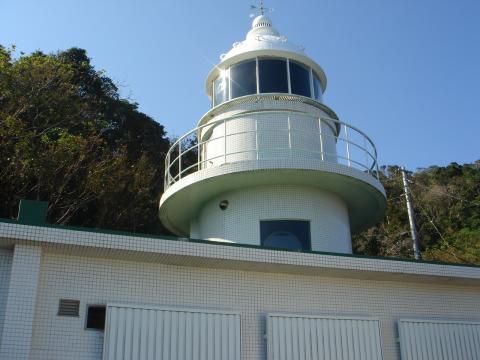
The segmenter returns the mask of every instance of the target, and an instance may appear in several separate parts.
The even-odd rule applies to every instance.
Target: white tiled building
[[[149,236],[46,225],[43,203],[22,202],[18,221],[0,220],[0,359],[274,359],[480,359],[480,267],[352,256],[350,234],[372,224],[384,214],[385,193],[376,176],[376,150],[366,135],[356,128],[339,121],[334,112],[321,102],[327,79],[319,66],[274,29],[268,17],[258,16],[245,41],[236,44],[207,78],[207,92],[212,98],[212,108],[201,120],[193,133],[199,141],[191,143],[188,136],[176,143],[166,159],[166,190],[160,205],[160,218],[178,237]]]

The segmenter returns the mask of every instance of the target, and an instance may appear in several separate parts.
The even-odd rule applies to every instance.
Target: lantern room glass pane
[[[310,231],[310,225],[309,221],[297,220],[270,220],[268,221],[260,221],[260,228],[261,242],[262,246],[269,247],[293,250],[311,250]]]
[[[231,67],[230,72],[232,99],[235,98],[251,94],[257,94],[256,75],[256,60],[252,61],[249,61],[238,64]]]
[[[314,74],[313,77],[313,83],[315,99],[316,100],[320,102],[322,101],[322,96],[323,98],[321,83],[318,77]]]
[[[288,93],[287,65],[286,60],[276,59],[258,59],[259,73],[259,81],[260,93]]]
[[[228,75],[224,74],[218,77],[214,82],[214,106],[216,106],[228,100],[228,96],[229,96],[228,92],[229,88],[228,83]]]
[[[311,97],[310,80],[310,71],[305,67],[294,62],[290,61],[289,63],[290,67],[290,75],[291,89],[291,93],[308,97]]]

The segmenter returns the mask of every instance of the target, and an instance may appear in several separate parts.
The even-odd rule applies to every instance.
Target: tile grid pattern
[[[34,313],[36,302],[41,255],[42,251],[41,247],[19,244],[17,244],[14,250],[7,302],[5,308],[5,315],[0,350],[0,359],[9,359],[14,360],[29,359],[30,346],[32,338],[32,331],[34,320]]]
[[[351,243],[348,213],[346,206],[340,198],[329,192],[313,188],[296,186],[274,185],[272,186],[260,186],[228,192],[213,198],[201,209],[198,221],[200,228],[200,239],[211,239],[218,238],[240,243],[248,243],[252,245],[260,245],[260,221],[273,219],[304,220],[309,221],[311,234],[311,246],[313,251],[327,251],[341,253],[351,253]],[[220,210],[218,203],[224,199],[230,204],[226,210]]]
[[[0,249],[0,345],[1,343],[3,326],[5,314],[5,307],[6,307],[8,291],[10,279],[10,275],[13,253],[13,251],[6,249]]]
[[[85,329],[86,308],[88,304],[116,303],[239,312],[241,317],[241,341],[242,359],[266,359],[266,315],[270,313],[290,313],[314,315],[377,317],[380,321],[384,360],[399,360],[396,326],[397,318],[410,317],[461,320],[473,320],[480,312],[480,293],[478,287],[470,287],[363,280],[330,278],[326,277],[189,267],[121,260],[81,257],[59,254],[45,253],[40,278],[32,347],[32,358],[37,360],[84,359],[101,359],[103,336],[101,332]],[[59,298],[80,299],[80,317],[76,318],[56,316]]]
[[[12,279],[23,271],[28,273],[28,286],[32,291],[32,280],[40,273],[36,306],[34,296],[28,297],[30,309],[22,313],[22,320],[32,321],[29,311],[35,307],[34,327],[31,359],[100,359],[103,340],[102,332],[85,329],[85,315],[87,305],[113,302],[199,308],[240,312],[242,321],[242,359],[264,359],[266,355],[265,330],[265,315],[271,312],[338,315],[373,316],[380,318],[385,359],[398,359],[395,323],[399,317],[411,317],[465,320],[480,312],[479,268],[384,260],[330,255],[287,252],[179,241],[165,239],[22,225],[9,223],[0,223],[0,247],[15,238],[17,251],[12,264]],[[57,317],[58,303],[60,298],[80,299],[80,316],[76,318]],[[318,269],[314,276],[307,276],[295,270],[306,266]],[[359,272],[371,273],[382,281],[353,278]],[[438,282],[430,284],[413,280],[426,275]],[[279,264],[287,265],[291,274],[275,272]],[[384,281],[389,278],[393,280],[410,273],[410,280],[401,282]],[[346,270],[341,277],[328,277],[329,271]],[[29,244],[43,245],[41,272],[39,270],[40,248]],[[254,263],[261,264],[262,268],[248,269],[257,271],[242,271]],[[193,260],[205,261],[205,267],[194,267]],[[459,281],[468,279],[473,286],[461,286]],[[22,289],[25,279],[11,282]],[[133,261],[127,261],[129,254],[141,255]],[[17,331],[16,344],[25,334]],[[26,351],[23,339],[21,346],[13,349]],[[19,292],[14,287],[12,297]],[[234,268],[240,263],[246,266]],[[450,282],[455,277],[458,283]],[[12,332],[10,338],[14,344]]]
[[[88,232],[57,228],[32,226],[0,222],[0,248],[3,240],[9,243],[13,238],[18,242],[24,242],[41,245],[51,245],[57,247],[75,247],[75,251],[82,253],[81,247],[93,248],[94,252],[102,252],[102,256],[122,251],[139,253],[143,255],[146,260],[156,260],[155,255],[160,254],[166,257],[186,256],[195,258],[199,258],[232,264],[232,261],[250,263],[257,262],[262,263],[267,270],[275,271],[275,265],[286,265],[292,267],[306,266],[323,270],[345,270],[356,274],[360,272],[372,272],[384,274],[392,278],[396,275],[403,276],[407,275],[439,277],[449,279],[457,278],[462,279],[480,280],[480,267],[471,267],[442,264],[419,263],[407,261],[384,260],[376,258],[340,256],[325,254],[303,253],[250,248],[184,241],[165,238],[166,239],[141,236],[132,236],[98,232]]]

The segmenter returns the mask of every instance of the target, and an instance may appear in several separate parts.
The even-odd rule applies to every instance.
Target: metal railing
[[[287,128],[272,128],[260,129],[258,124],[264,121],[272,121],[261,117],[254,119],[249,112],[248,116],[241,114],[212,122],[207,123],[190,131],[176,140],[167,153],[165,160],[165,190],[173,184],[187,175],[203,169],[234,162],[255,160],[278,159],[282,157],[294,159],[316,159],[326,162],[342,164],[359,170],[372,175],[375,179],[379,180],[377,153],[375,146],[369,137],[356,127],[332,118],[314,118],[318,123],[317,131],[297,129],[290,125],[294,122],[301,122],[302,120],[292,120],[289,115],[285,115],[288,122]],[[267,134],[271,139],[272,134],[278,139],[288,140],[288,145],[283,146],[267,147],[259,146],[261,137]],[[235,147],[239,148],[239,141],[235,136],[252,134],[249,143],[254,143],[253,147],[247,148],[241,147],[235,151],[228,151],[229,143],[235,139]],[[253,129],[237,131],[226,131],[230,122],[239,122],[254,124]],[[291,140],[303,136],[308,140],[319,139],[312,147],[312,142],[306,147],[294,144]]]

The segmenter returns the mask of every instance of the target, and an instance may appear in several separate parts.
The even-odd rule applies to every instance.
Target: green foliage
[[[163,159],[170,144],[162,126],[146,115],[138,111],[136,104],[120,98],[117,87],[104,73],[94,69],[84,49],[73,48],[56,54],[45,55],[39,51],[13,60],[11,50],[0,47],[0,217],[15,217],[19,200],[24,198],[49,201],[49,221],[54,223],[145,232],[155,232],[164,231],[158,220],[158,200],[163,187]]]
[[[462,165],[453,163],[445,167],[434,166],[412,174],[410,180],[417,225],[423,255],[423,259],[450,262],[480,264],[480,160],[475,163]],[[354,237],[354,252],[361,254],[404,257],[413,258],[412,245],[405,202],[403,195],[403,186],[400,168],[391,165],[388,169],[389,176],[381,179],[387,193],[387,213],[384,221],[376,226]]]

